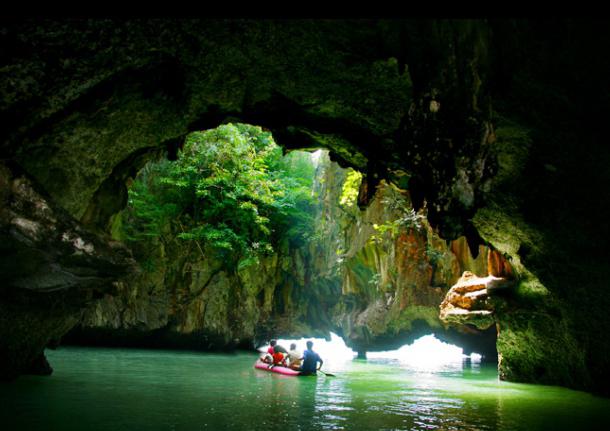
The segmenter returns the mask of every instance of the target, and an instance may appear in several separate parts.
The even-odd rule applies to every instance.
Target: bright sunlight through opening
[[[323,150],[316,150],[315,152],[311,153],[311,159],[312,163],[316,166],[319,164],[320,158],[323,153]]]
[[[474,353],[469,356],[463,354],[463,349],[454,345],[442,342],[432,335],[427,335],[416,340],[413,344],[403,346],[397,350],[381,352],[369,352],[366,356],[370,359],[396,359],[402,364],[414,369],[431,371],[443,369],[446,365],[460,365],[464,359],[469,359],[473,362],[480,362],[481,355]]]
[[[277,339],[277,343],[288,349],[289,349],[291,343],[295,343],[300,351],[306,350],[306,342],[309,340],[313,341],[313,350],[318,353],[325,362],[329,364],[351,360],[355,357],[356,353],[346,345],[342,338],[332,332],[330,341],[320,338],[283,339]],[[265,345],[264,347],[259,348],[259,352],[266,352],[269,345]]]
[[[432,335],[427,335],[416,340],[410,345],[405,345],[398,349],[390,351],[372,352],[367,352],[367,358],[371,360],[380,359],[390,359],[399,361],[402,365],[421,370],[433,370],[442,369],[445,365],[456,364],[461,364],[464,359],[469,359],[473,362],[480,362],[482,356],[474,352],[469,356],[463,354],[463,349],[443,342]],[[334,363],[351,360],[356,357],[356,353],[346,345],[342,338],[332,332],[330,341],[320,338],[282,339],[278,339],[278,343],[288,349],[291,343],[295,343],[300,351],[306,349],[306,340],[313,340],[313,348],[323,359],[327,363]],[[259,348],[259,352],[265,352],[269,345]]]

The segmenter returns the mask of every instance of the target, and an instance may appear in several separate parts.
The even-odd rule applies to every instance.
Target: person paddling
[[[313,341],[307,341],[306,344],[307,348],[303,354],[303,361],[301,369],[301,375],[315,375],[317,370],[321,368],[323,364],[323,361],[317,353],[312,350],[313,345]],[[320,365],[316,366],[319,361]]]

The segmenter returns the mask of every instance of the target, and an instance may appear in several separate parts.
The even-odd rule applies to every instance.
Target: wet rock
[[[53,370],[46,358],[45,354],[40,354],[25,371],[24,374],[39,375],[52,375]]]
[[[64,210],[55,205],[33,180],[16,168],[0,162],[0,183],[1,187],[0,204],[0,277],[2,281],[0,294],[0,378],[11,378],[28,369],[35,363],[39,364],[34,368],[43,369],[42,352],[47,344],[59,339],[76,324],[85,306],[102,293],[111,291],[113,282],[137,268],[129,251],[121,244],[103,235],[99,235],[85,229]]]

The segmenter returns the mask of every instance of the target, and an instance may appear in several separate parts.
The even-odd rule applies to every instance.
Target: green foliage
[[[393,238],[403,229],[413,228],[419,230],[423,228],[423,221],[426,217],[417,213],[412,209],[404,209],[402,216],[397,219],[389,221],[379,225],[374,223],[373,228],[379,233],[376,235],[372,235],[371,240],[380,243],[384,234],[389,233],[390,237]]]
[[[343,185],[342,191],[340,199],[340,205],[348,207],[351,207],[355,205],[357,200],[359,189],[362,179],[362,174],[355,170],[350,170],[347,175],[347,177]]]
[[[426,252],[429,262],[434,265],[440,260],[441,260],[443,256],[443,252],[439,250],[436,249],[429,244],[428,244],[426,248]]]
[[[148,164],[143,168],[138,177],[129,190],[128,203],[124,217],[126,219],[120,224],[128,241],[136,241],[163,236],[163,232],[166,222],[179,214],[180,210],[176,203],[181,196],[177,191],[163,183],[160,179],[165,177],[170,169],[170,162],[165,161],[155,164]]]
[[[424,224],[425,216],[416,212],[404,197],[397,193],[392,193],[385,197],[381,202],[390,210],[395,211],[400,214],[398,218],[379,224],[374,224],[373,227],[378,234],[371,236],[371,240],[380,243],[383,237],[386,232],[393,239],[402,229],[413,229],[420,230],[424,229]]]
[[[240,271],[252,265],[261,263],[258,257],[259,256],[249,256],[245,258],[240,260],[238,264],[238,271]]]
[[[379,235],[372,235],[372,239],[376,240],[381,240],[381,238],[385,233],[389,233],[390,237],[394,238],[398,233],[401,227],[401,219],[397,219],[392,221],[388,221],[380,225],[374,223],[373,227],[378,234]]]
[[[273,174],[284,186],[284,194],[277,198],[274,204],[275,211],[271,215],[272,222],[281,236],[288,239],[294,245],[300,245],[315,238],[316,233],[314,216],[316,202],[313,193],[313,183],[316,169],[310,153],[300,152],[292,152],[280,159],[277,165],[273,167]]]
[[[377,273],[373,275],[368,282],[370,284],[376,286],[374,287],[379,287],[379,286],[381,282],[381,274]]]
[[[294,154],[283,158],[281,149],[275,144],[270,133],[258,127],[244,124],[227,124],[212,130],[191,133],[187,137],[179,159],[174,162],[165,161],[147,165],[130,189],[125,228],[126,237],[134,242],[158,237],[163,241],[180,240],[197,242],[200,249],[206,244],[229,266],[239,261],[242,268],[257,261],[257,256],[271,253],[281,237],[297,242],[306,240],[314,232],[312,186],[315,170],[309,154]]]

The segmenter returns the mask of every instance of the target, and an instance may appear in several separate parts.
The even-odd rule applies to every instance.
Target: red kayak
[[[300,372],[287,367],[276,365],[269,369],[269,364],[265,363],[258,359],[255,364],[254,367],[261,370],[277,373],[290,376],[299,376]]]

